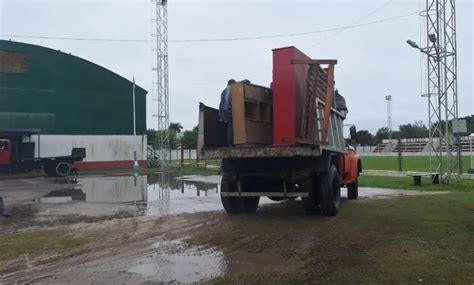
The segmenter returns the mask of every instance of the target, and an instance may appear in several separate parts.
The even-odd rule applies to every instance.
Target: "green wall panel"
[[[0,51],[25,53],[27,57],[27,73],[10,73],[7,68],[0,68],[0,127],[23,128],[40,128],[46,134],[133,134],[132,82],[102,67],[78,57],[47,48],[33,45],[9,41],[0,40]],[[137,85],[136,87],[137,134],[146,134],[146,91]]]

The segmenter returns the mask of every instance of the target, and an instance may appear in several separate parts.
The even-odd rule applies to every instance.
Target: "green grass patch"
[[[422,177],[422,185],[416,187],[413,183],[413,177],[396,177],[374,176],[367,176],[363,175],[359,177],[359,187],[375,187],[382,188],[403,189],[412,190],[435,191],[465,191],[474,190],[474,180],[466,179],[451,179],[450,184],[432,184],[430,177]]]
[[[213,175],[218,174],[219,169],[218,168],[214,169],[210,169],[193,166],[182,166],[184,167],[176,166],[171,166],[169,167],[165,167],[161,168],[162,173],[163,172],[169,172],[178,173],[184,175]]]
[[[387,170],[398,171],[398,156],[361,156],[362,165],[363,169],[376,170]],[[430,158],[429,156],[402,156],[402,171],[410,171],[429,172]],[[464,173],[470,168],[470,156],[462,156],[462,162]]]
[[[10,260],[18,258],[25,254],[34,255],[48,253],[54,254],[57,253],[63,253],[78,247],[99,237],[103,233],[98,230],[79,231],[65,230],[36,230],[34,231],[0,234],[0,261]]]
[[[266,272],[232,272],[222,277],[212,280],[210,284],[417,284],[421,282],[425,284],[472,284],[474,278],[474,191],[448,193],[447,194],[416,196],[369,201],[348,201],[342,204],[340,213],[334,218],[321,216],[308,217],[297,211],[303,207],[299,201],[290,202],[260,210],[254,215],[247,215],[243,217],[229,217],[225,223],[221,221],[215,225],[210,225],[202,237],[193,238],[214,246],[222,246],[224,252],[243,251],[263,255],[270,253],[288,257],[290,263],[301,263],[298,267],[287,272],[267,270]]]

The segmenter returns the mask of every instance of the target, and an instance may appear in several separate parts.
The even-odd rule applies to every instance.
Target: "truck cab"
[[[10,140],[4,139],[0,139],[0,167],[11,164],[11,144]]]

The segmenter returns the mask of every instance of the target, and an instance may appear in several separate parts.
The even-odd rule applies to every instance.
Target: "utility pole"
[[[385,96],[385,98],[387,102],[387,126],[389,134],[389,147],[390,153],[393,149],[392,138],[392,106],[391,101],[392,103],[392,96],[390,95]]]
[[[133,104],[133,146],[134,150],[133,155],[134,153],[134,159],[133,168],[136,169],[139,167],[137,158],[136,143],[136,112],[135,85],[135,79],[133,76],[133,86],[132,90]]]
[[[426,0],[426,10],[420,15],[426,19],[426,47],[420,48],[414,41],[408,40],[407,42],[410,46],[419,50],[427,56],[427,95],[429,102],[429,119],[430,137],[429,142],[432,153],[430,168],[432,172],[433,181],[435,181],[437,175],[441,183],[448,183],[452,175],[460,172],[459,154],[453,133],[453,124],[458,125],[457,71],[457,57],[455,0]]]
[[[168,45],[167,0],[154,0],[154,18],[151,20],[156,23],[156,28],[155,32],[152,36],[154,37],[154,49],[155,53],[154,60],[156,60],[156,65],[152,70],[156,73],[154,77],[157,81],[152,83],[156,86],[157,114],[153,115],[157,118],[159,136],[160,140],[159,150],[162,163],[166,163],[169,150],[169,89],[168,66]]]

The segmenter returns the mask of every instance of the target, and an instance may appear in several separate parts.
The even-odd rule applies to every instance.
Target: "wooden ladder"
[[[309,65],[307,80],[307,88],[304,102],[300,142],[328,145],[328,136],[330,120],[331,110],[334,100],[334,70],[338,60],[292,60],[292,64],[304,64]],[[324,106],[317,105],[315,100],[319,97],[325,102]],[[322,69],[320,65],[327,65],[327,69]],[[321,114],[322,111],[322,117],[315,115],[317,114]],[[322,125],[317,123],[322,121]]]

